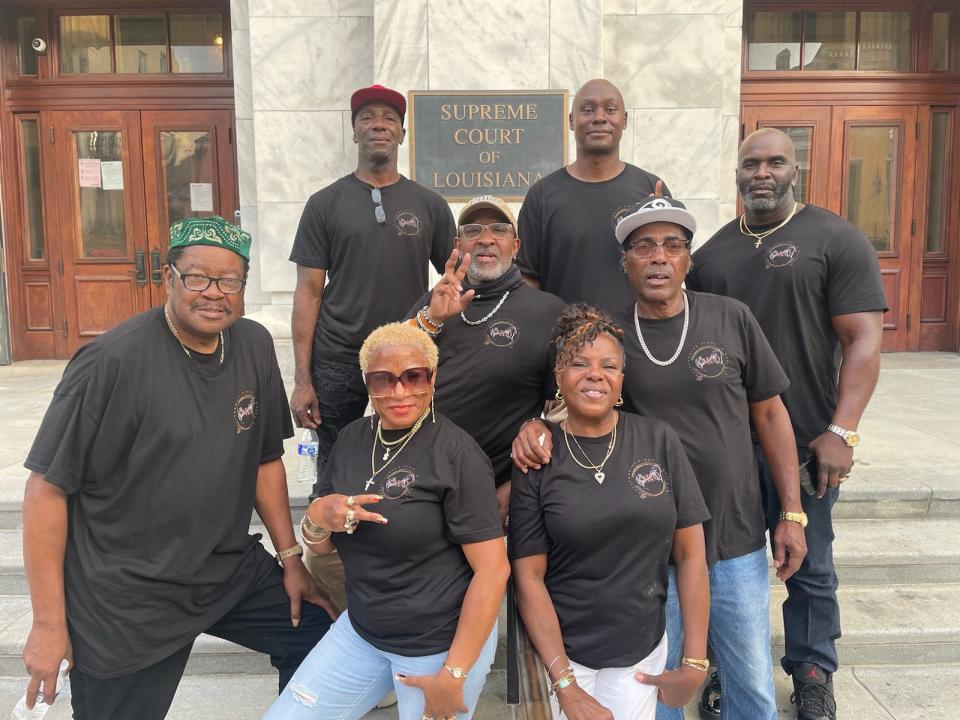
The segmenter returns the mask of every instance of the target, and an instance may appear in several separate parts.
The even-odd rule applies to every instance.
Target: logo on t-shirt
[[[711,342],[699,344],[688,356],[688,364],[698,382],[703,380],[721,377],[724,373],[726,365],[726,358],[723,349],[718,345]]]
[[[410,236],[415,236],[420,232],[422,223],[419,217],[414,213],[407,211],[401,211],[394,217],[394,224],[395,228],[399,234]]]
[[[651,459],[643,459],[633,465],[629,473],[629,479],[631,486],[643,499],[660,496],[668,490],[669,482],[666,474],[659,463]]]
[[[416,483],[416,476],[414,470],[409,467],[400,467],[393,471],[383,479],[380,489],[380,493],[385,499],[392,500],[397,500],[407,495],[410,489]]]
[[[614,229],[616,229],[616,227],[623,218],[635,211],[638,206],[638,203],[632,203],[627,205],[621,206],[615,209],[611,218],[611,224]]]
[[[253,391],[245,390],[239,395],[234,407],[234,418],[237,435],[243,431],[249,430],[254,426],[256,417],[259,409],[257,400]]]
[[[772,267],[784,267],[793,263],[799,256],[799,248],[795,245],[791,243],[780,243],[769,248],[766,252],[766,264],[765,269]]]
[[[483,340],[485,345],[492,345],[503,348],[514,348],[519,336],[519,331],[517,327],[512,321],[506,319],[502,319],[489,324]]]

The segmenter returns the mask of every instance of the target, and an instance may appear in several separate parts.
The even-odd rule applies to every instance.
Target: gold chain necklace
[[[740,216],[740,229],[743,234],[752,237],[756,240],[755,248],[760,248],[763,240],[785,226],[793,217],[797,210],[798,203],[795,200],[792,209],[790,213],[783,221],[773,228],[762,232],[755,232],[750,229],[745,220],[745,214]]]
[[[191,352],[184,344],[181,339],[178,331],[170,316],[168,306],[164,304],[164,314],[168,327],[175,338],[178,342],[188,358],[192,358]],[[224,338],[222,330],[219,334],[220,351],[219,364],[222,365],[224,361],[225,353]]]
[[[602,484],[605,478],[605,474],[603,468],[611,456],[616,443],[617,429],[617,422],[614,424],[611,435],[611,439],[606,453],[602,461],[597,465],[592,463],[589,456],[580,445],[575,435],[568,432],[567,427],[567,422],[563,422],[564,438],[569,454],[579,466],[585,469],[595,471],[594,476],[598,484]],[[589,464],[586,465],[581,462],[572,451],[569,441],[571,434],[574,442]]]
[[[377,441],[384,447],[385,451],[381,459],[387,462],[392,448],[402,443],[414,432],[413,428],[397,439],[392,441],[388,441],[383,437],[381,425],[378,422],[376,433]]]
[[[376,468],[375,462],[376,449],[379,437],[382,437],[381,432],[380,419],[377,420],[377,429],[371,450],[371,475],[365,484],[364,490],[366,493],[374,482],[375,477],[389,465],[391,461],[399,455],[419,430],[430,411],[429,407],[420,418],[416,422],[408,433],[402,438],[403,442],[395,454],[387,458],[387,454],[384,455],[385,462],[380,468]]]

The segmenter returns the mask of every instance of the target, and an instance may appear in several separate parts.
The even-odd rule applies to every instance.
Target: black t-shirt
[[[830,320],[833,316],[888,309],[875,251],[862,233],[839,216],[815,206],[807,205],[785,226],[766,239],[760,248],[755,248],[753,239],[741,233],[737,219],[722,227],[694,256],[694,266],[687,279],[687,287],[737,298],[749,305],[792,383],[783,398],[792,420],[798,446],[803,447],[825,431],[835,412],[841,347]]]
[[[440,352],[435,397],[436,408],[470,434],[491,460],[498,486],[510,479],[512,462],[510,456],[512,442],[524,420],[540,416],[546,399],[553,393],[554,377],[550,338],[553,326],[565,304],[556,296],[530,288],[519,279],[515,270],[517,281],[503,305],[486,323],[472,326],[464,323],[459,314],[447,320],[440,335],[434,338]],[[489,293],[485,291],[475,297],[464,313],[471,322],[486,317],[502,298],[503,292]],[[410,317],[430,302],[430,292],[411,309]]]
[[[768,399],[782,393],[790,384],[748,307],[736,300],[704,293],[687,292],[690,309],[689,331],[679,357],[669,366],[657,366],[646,357],[637,337],[633,305],[614,316],[624,331],[624,344],[627,356],[623,394],[626,410],[666,421],[679,433],[712,518],[704,526],[708,564],[738,557],[765,546],[765,523],[750,432],[749,403]],[[665,361],[675,353],[682,333],[684,313],[665,319],[639,319],[646,346],[657,360]]]
[[[521,242],[517,262],[523,273],[539,279],[541,289],[556,295],[568,303],[584,302],[613,313],[633,300],[634,294],[621,266],[620,247],[614,233],[617,222],[634,205],[655,191],[657,176],[627,163],[621,174],[607,181],[587,182],[576,179],[563,167],[534,184],[526,195],[518,219],[518,231]],[[669,191],[664,184],[662,193],[669,196]]]
[[[547,553],[548,557],[545,583],[558,616],[568,658],[593,669],[630,666],[647,656],[659,643],[664,633],[668,567],[675,530],[705,521],[709,516],[677,432],[661,421],[620,412],[615,449],[604,467],[605,480],[599,485],[592,470],[581,468],[569,454],[562,429],[551,424],[553,447],[551,463],[525,474],[515,470],[512,480],[508,550],[512,559]],[[593,463],[601,461],[611,441],[609,435],[598,438],[576,438]],[[571,438],[570,445],[580,462],[585,461]]]
[[[343,562],[346,577],[350,621],[360,636],[379,649],[407,656],[424,656],[447,651],[454,637],[463,600],[473,573],[460,546],[502,537],[490,462],[470,436],[438,412],[434,423],[429,417],[407,445],[366,490],[375,433],[370,416],[356,420],[339,433],[319,485],[319,495],[381,493],[385,500],[364,507],[388,518],[388,525],[362,521],[354,534],[335,533],[332,538]],[[406,431],[383,432],[387,440],[397,439]]]
[[[133,672],[167,657],[223,616],[270,570],[273,560],[249,531],[259,465],[282,456],[284,439],[294,433],[270,333],[253,321],[242,319],[225,331],[225,359],[202,362],[187,357],[165,323],[162,308],[132,318],[76,352],[66,369],[24,465],[68,494],[69,529],[64,564],[67,614],[77,667],[101,679]]]
[[[369,333],[378,326],[401,319],[408,307],[428,289],[428,260],[440,273],[452,250],[456,227],[449,207],[439,195],[402,176],[396,183],[380,188],[387,222],[382,226],[376,221],[370,186],[351,173],[311,196],[304,208],[289,260],[299,265],[328,270],[329,282],[324,291],[313,346],[313,362],[323,359],[351,362],[356,361],[360,345]]]

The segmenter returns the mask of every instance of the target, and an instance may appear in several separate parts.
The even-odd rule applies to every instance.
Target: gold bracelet
[[[555,681],[550,686],[549,693],[555,695],[556,695],[559,690],[563,690],[576,682],[576,678],[571,668],[567,668],[567,670]]]
[[[333,532],[320,528],[311,522],[305,514],[301,521],[300,529],[304,543],[311,547],[322,543],[328,539]]]
[[[710,664],[708,659],[698,659],[686,657],[681,657],[681,665],[685,665],[693,668],[705,673],[708,671]]]
[[[301,521],[301,527],[306,527],[307,531],[313,534],[321,534],[328,531],[326,529],[313,522],[309,517],[309,505]]]

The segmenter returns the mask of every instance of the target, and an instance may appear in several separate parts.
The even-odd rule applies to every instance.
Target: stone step
[[[960,546],[944,540],[960,537],[960,518],[928,518],[924,519],[893,519],[889,520],[851,519],[835,521],[835,562],[841,582],[847,584],[876,584],[960,582]],[[22,535],[20,530],[0,530],[0,595],[21,595],[29,593],[22,563]],[[264,544],[272,554],[273,550],[263,527],[253,526],[250,530],[264,534]],[[779,584],[771,570],[771,584]]]
[[[188,675],[212,675],[229,674],[252,675],[270,675],[275,673],[266,655],[257,653],[225,640],[204,634],[199,636],[195,642],[186,670]],[[0,596],[0,677],[19,676],[23,670],[23,664],[20,656],[32,623],[32,612],[29,597],[24,595],[12,596]],[[499,640],[493,669],[502,670],[506,669],[506,617],[505,604],[501,609],[498,627]]]
[[[936,666],[903,666],[865,666],[843,667],[834,677],[838,720],[955,720],[954,688],[960,673],[960,665]],[[276,675],[184,676],[166,720],[260,720],[276,695]],[[488,677],[474,719],[479,720],[512,720],[516,716],[512,707],[505,704],[505,674],[494,670]],[[19,676],[0,678],[0,716],[15,704],[25,688],[26,678]],[[783,673],[775,672],[775,679],[779,719],[790,720],[795,717],[790,704],[791,682]],[[60,699],[48,712],[45,720],[69,720],[73,717],[68,703]],[[388,720],[397,716],[396,707],[372,711],[364,717],[368,720]],[[698,718],[695,699],[687,708],[686,718]]]
[[[902,664],[917,665],[960,664],[960,604],[956,600],[960,585],[955,583],[942,584],[841,586],[839,592],[843,637],[836,642],[841,665],[895,665]],[[786,590],[781,586],[772,590],[771,619],[773,652],[775,659],[783,655],[783,635],[780,605],[786,597]]]

